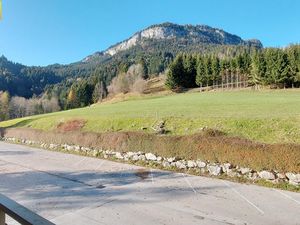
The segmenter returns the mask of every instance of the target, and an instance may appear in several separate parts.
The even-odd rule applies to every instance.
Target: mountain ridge
[[[195,25],[187,24],[183,25],[167,22],[159,24],[155,24],[135,33],[128,38],[109,47],[105,50],[96,52],[93,54],[84,58],[82,61],[87,62],[92,56],[102,56],[106,55],[113,56],[118,53],[126,50],[137,45],[142,45],[145,40],[155,40],[162,41],[160,40],[183,39],[192,39],[195,44],[206,44],[229,45],[238,45],[251,46],[259,48],[263,47],[262,43],[257,39],[253,39],[245,40],[237,35],[227,32],[222,29],[218,28],[214,28],[207,25]]]
[[[102,51],[98,51],[90,55],[79,61],[64,65],[60,64],[54,64],[46,66],[27,66],[17,63],[9,63],[7,59],[0,58],[0,91],[9,90],[12,95],[17,95],[27,97],[34,95],[39,95],[46,91],[57,89],[58,95],[61,95],[62,91],[67,92],[67,89],[79,78],[91,80],[93,76],[109,85],[112,79],[120,73],[126,71],[131,64],[144,63],[147,68],[147,73],[152,76],[158,75],[165,70],[176,55],[181,52],[186,53],[214,54],[223,57],[231,57],[237,54],[245,51],[249,52],[254,50],[263,48],[262,43],[258,40],[244,40],[240,37],[218,28],[213,28],[206,25],[182,25],[166,22],[168,23],[155,24],[137,32],[128,38]],[[23,81],[24,85],[20,85]]]

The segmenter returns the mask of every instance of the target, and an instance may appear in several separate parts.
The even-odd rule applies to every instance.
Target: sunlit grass
[[[271,90],[269,91],[243,91],[221,92],[190,93],[142,98],[136,98],[121,102],[100,104],[89,107],[49,114],[42,115],[7,121],[0,123],[0,127],[29,127],[46,130],[54,130],[59,123],[73,119],[85,119],[87,122],[83,130],[96,132],[119,131],[141,131],[142,128],[148,128],[143,132],[155,132],[150,128],[161,120],[165,120],[167,129],[170,131],[170,135],[175,135],[190,134],[198,132],[201,128],[206,126],[224,131],[229,135],[241,136],[254,140],[271,143],[289,142],[300,143],[300,90]]]

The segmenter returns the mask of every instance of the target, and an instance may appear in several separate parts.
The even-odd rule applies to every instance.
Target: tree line
[[[6,91],[4,92],[0,92],[0,121],[16,118],[33,115],[53,112],[61,110],[60,109],[60,108],[57,98],[53,97],[49,99],[47,96],[43,95],[42,97],[38,98],[39,97],[34,97],[27,99],[23,97],[15,96],[11,97],[9,93]]]
[[[170,89],[174,90],[184,88],[189,88],[200,87],[233,83],[246,82],[250,85],[268,85],[275,88],[279,88],[300,87],[300,45],[293,45],[286,48],[268,48],[251,52],[245,51],[233,57],[221,57],[217,55],[186,54],[182,53],[178,54],[168,68],[166,84]]]

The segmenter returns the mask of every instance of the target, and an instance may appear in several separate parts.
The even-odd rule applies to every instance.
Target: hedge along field
[[[97,104],[90,107],[35,116],[1,122],[0,127],[28,127],[45,130],[56,130],[59,124],[72,120],[83,120],[86,122],[81,131],[96,132],[135,131],[141,131],[151,133],[156,132],[151,128],[163,120],[166,122],[166,128],[169,132],[168,135],[184,135],[197,133],[204,127],[221,130],[229,136],[237,136],[260,142],[273,143],[300,143],[300,90],[295,89],[293,90],[233,91],[221,92],[209,92],[176,94],[165,96],[161,96],[130,99],[122,102]]]

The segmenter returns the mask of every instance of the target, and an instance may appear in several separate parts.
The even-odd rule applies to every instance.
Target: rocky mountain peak
[[[164,40],[170,40],[174,39],[181,40],[186,40],[195,44],[208,44],[231,45],[252,45],[260,48],[263,46],[259,40],[253,39],[249,41],[244,40],[238,36],[229,33],[217,28],[213,28],[209,26],[205,25],[181,25],[170,23],[163,23],[161,24],[153,25],[143,30],[136,33],[128,39],[124,41],[110,47],[103,53],[112,56],[121,51],[126,50],[134,46],[143,44],[144,41],[152,39],[157,41]]]

